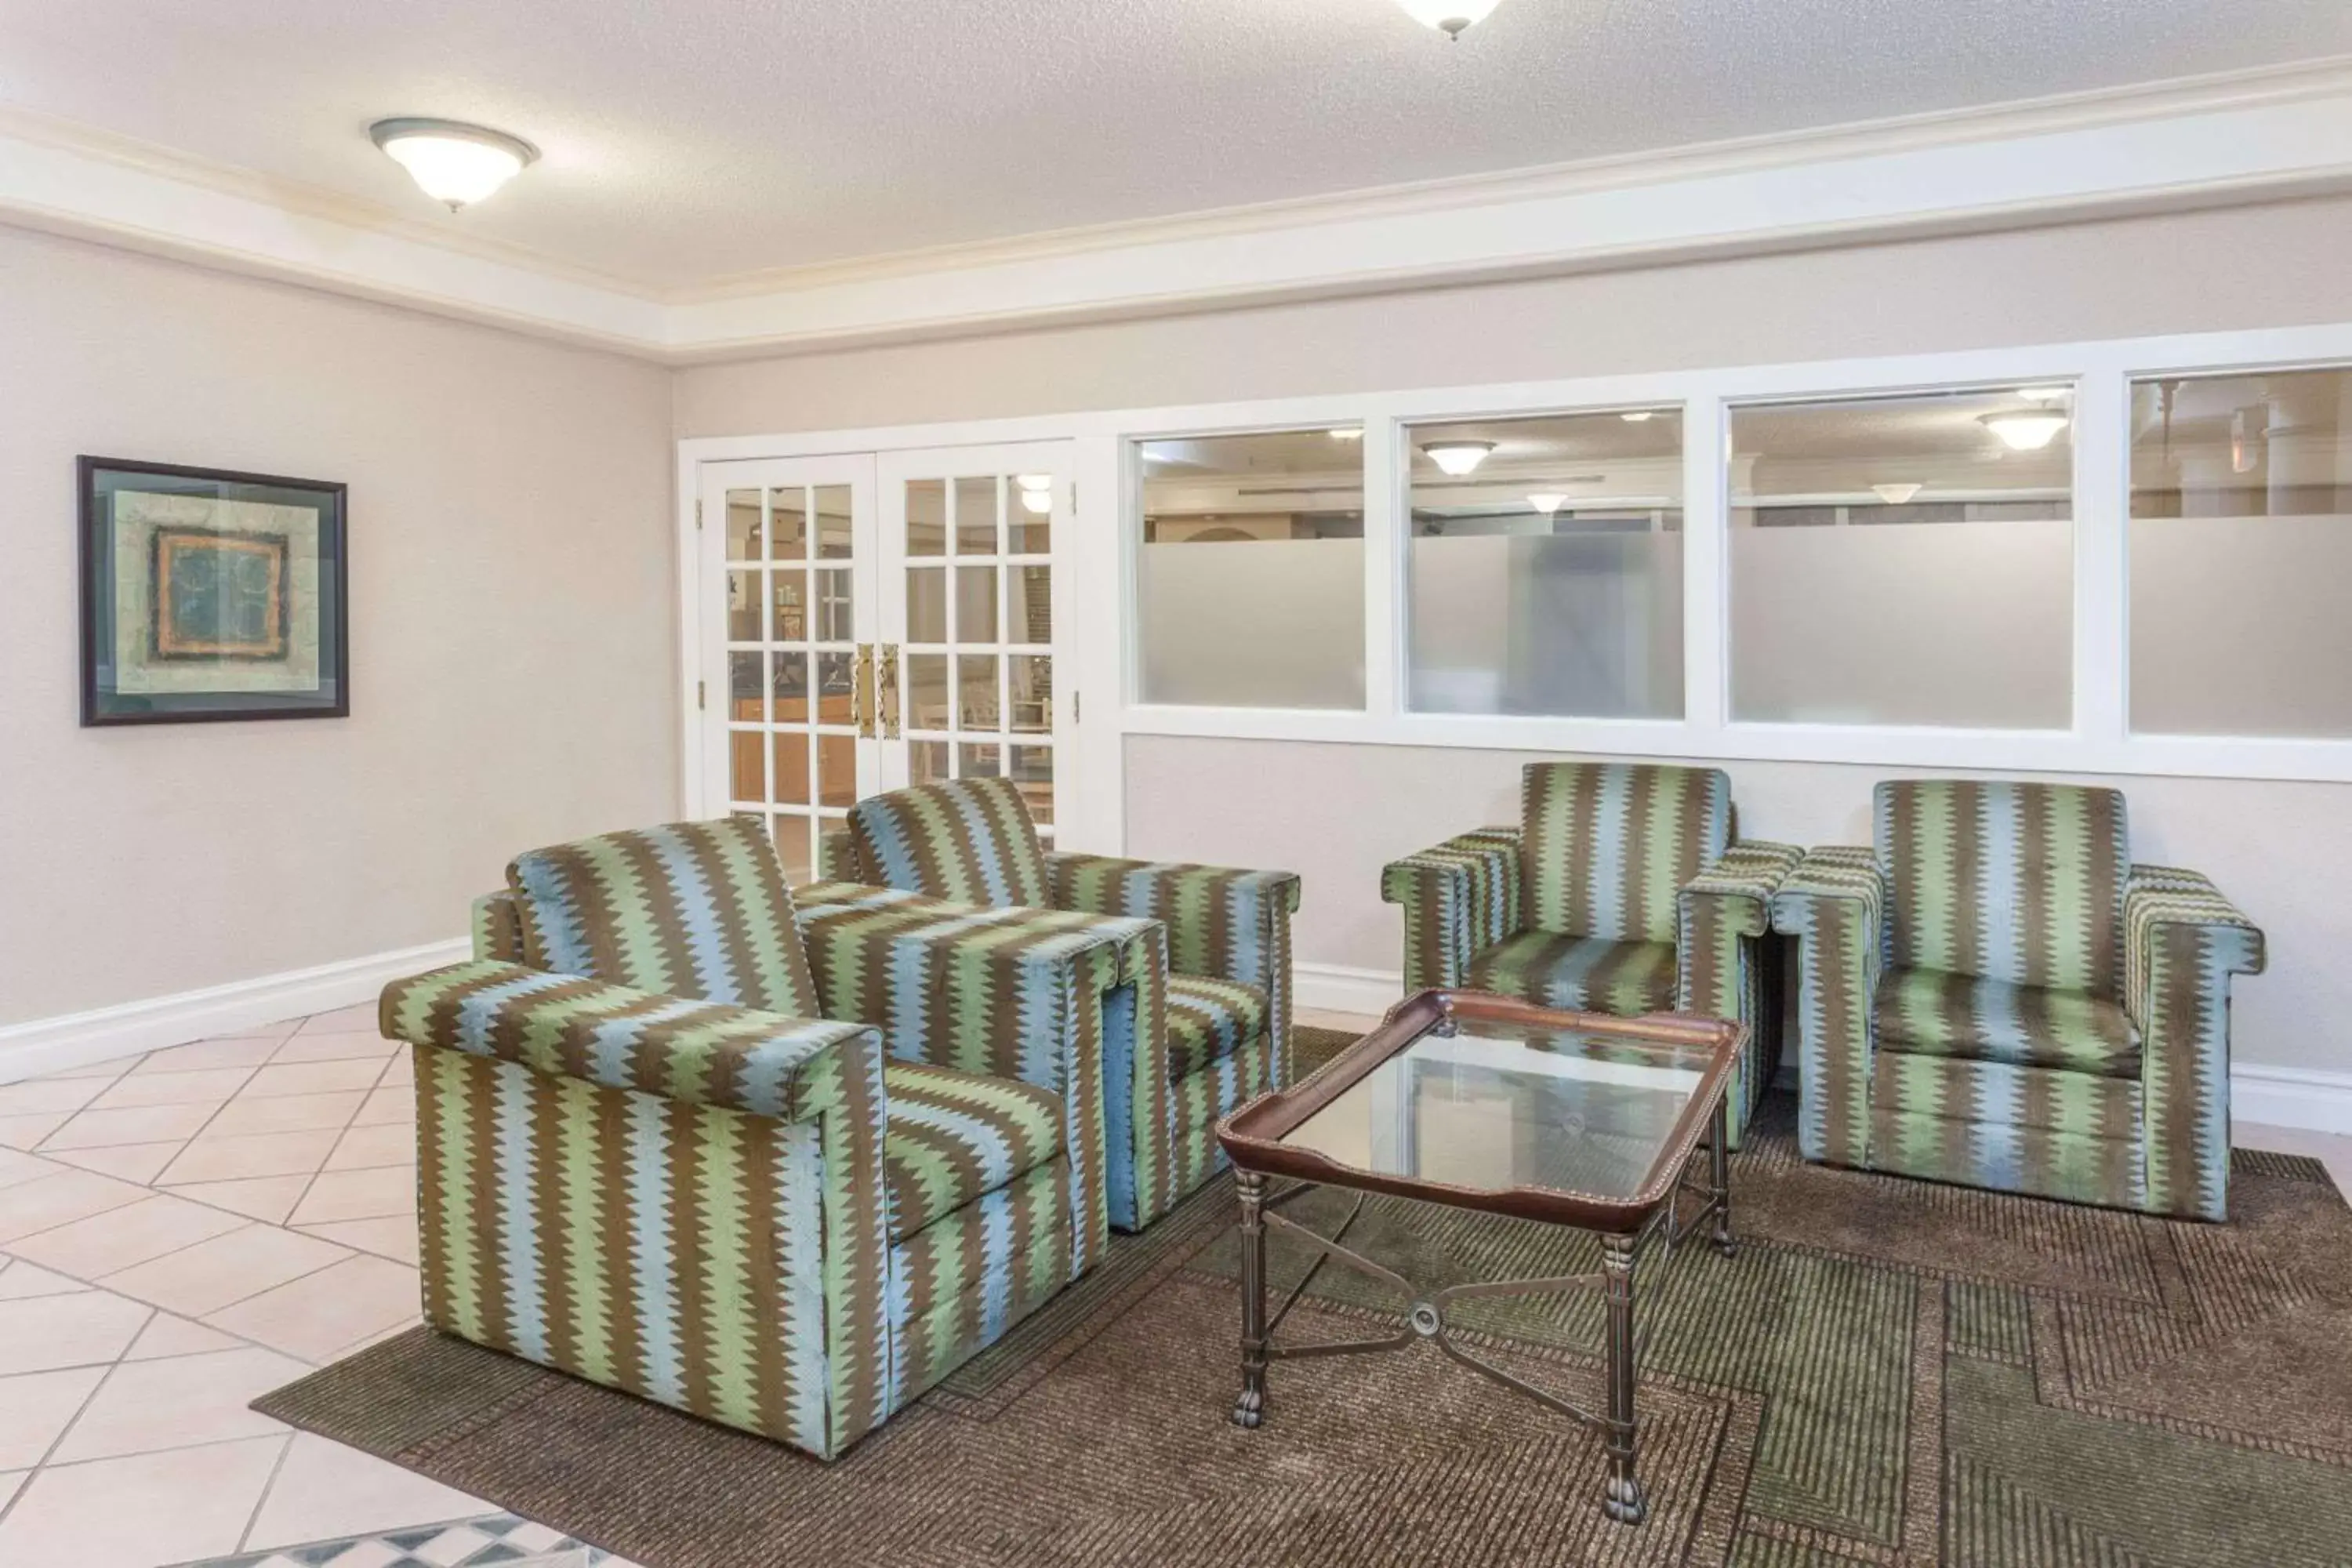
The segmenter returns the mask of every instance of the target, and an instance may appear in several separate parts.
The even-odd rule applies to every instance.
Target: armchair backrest
[[[1888,879],[1887,943],[1892,964],[2033,986],[2119,996],[2123,969],[2123,897],[2129,869],[2125,798],[2115,790],[2066,784],[1943,780],[1882,782],[1874,791],[1874,848]]]
[[[939,900],[983,907],[1051,907],[1046,861],[1031,816],[1014,784],[1003,778],[976,778],[915,785],[857,801],[847,813],[853,855],[860,879]]]
[[[526,962],[535,967],[667,994],[744,1006],[808,1020],[823,1015],[780,859],[764,827],[754,819],[727,818],[613,834],[526,852],[508,868]]]
[[[1523,773],[1522,884],[1528,930],[1620,941],[1675,941],[1680,888],[1721,856],[1730,840],[1732,813],[1728,776],[1719,770],[1653,764],[1546,763],[1528,764]]]

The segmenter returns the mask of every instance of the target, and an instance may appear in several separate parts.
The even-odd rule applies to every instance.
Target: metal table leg
[[[1729,1152],[1728,1145],[1729,1107],[1727,1094],[1717,1101],[1713,1119],[1710,1175],[1715,1208],[1712,1242],[1717,1252],[1726,1257],[1735,1256],[1738,1249],[1731,1221],[1731,1196],[1728,1171]]]
[[[1604,1441],[1610,1467],[1603,1505],[1610,1518],[1622,1523],[1638,1524],[1645,1518],[1646,1501],[1636,1476],[1637,1434],[1633,1405],[1636,1373],[1633,1277],[1635,1245],[1633,1237],[1605,1237],[1603,1268],[1607,1318],[1606,1365],[1608,1403]]]
[[[1268,1333],[1266,1326],[1265,1182],[1263,1175],[1244,1170],[1235,1172],[1240,1210],[1243,1389],[1231,1414],[1232,1422],[1244,1428],[1256,1428],[1263,1421],[1265,1403]]]

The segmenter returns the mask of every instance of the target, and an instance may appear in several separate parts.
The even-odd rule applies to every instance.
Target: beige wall
[[[675,806],[677,769],[667,371],[489,330],[6,229],[0,231],[0,521],[8,545],[0,617],[0,1025],[220,984],[462,935],[470,895],[494,884],[511,852],[565,836],[661,818]],[[352,718],[88,731],[78,728],[74,456],[81,453],[290,474],[350,484]]]
[[[1017,415],[1909,353],[2352,319],[2345,255],[2352,247],[2352,200],[2335,199],[1984,236],[1963,237],[1482,287],[696,367],[678,375],[676,426],[681,436],[757,434]]]
[[[1380,900],[1380,869],[1388,860],[1472,826],[1517,821],[1518,773],[1530,754],[1425,747],[1380,747],[1138,736],[1126,742],[1129,850],[1138,855],[1292,869],[1303,877],[1304,900],[1296,928],[1297,962],[1396,973],[1402,969],[1402,916]],[[2135,859],[2203,870],[2267,931],[2270,973],[2238,982],[2233,1048],[2239,1060],[2310,1068],[2352,1068],[2352,969],[2338,958],[2352,931],[2340,891],[2352,869],[2352,785],[2115,777],[2127,797]],[[1803,845],[1870,843],[1870,788],[1878,778],[1917,775],[1919,771],[1828,764],[1728,763],[1741,835]]]

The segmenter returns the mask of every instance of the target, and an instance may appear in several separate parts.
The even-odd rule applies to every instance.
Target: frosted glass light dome
[[[370,132],[373,142],[407,170],[422,190],[456,211],[488,197],[540,155],[534,147],[518,138],[488,128],[448,121],[417,118],[398,118],[375,122]]]

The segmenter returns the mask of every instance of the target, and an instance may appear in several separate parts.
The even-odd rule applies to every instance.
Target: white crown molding
[[[0,1027],[0,1085],[123,1056],[226,1035],[371,1001],[391,982],[466,960],[472,949],[469,939],[459,938],[167,995]]]
[[[16,112],[0,111],[0,219],[680,363],[1191,311],[2320,195],[2352,190],[2352,60],[2342,59],[1611,159],[748,275],[665,294],[352,202]]]

